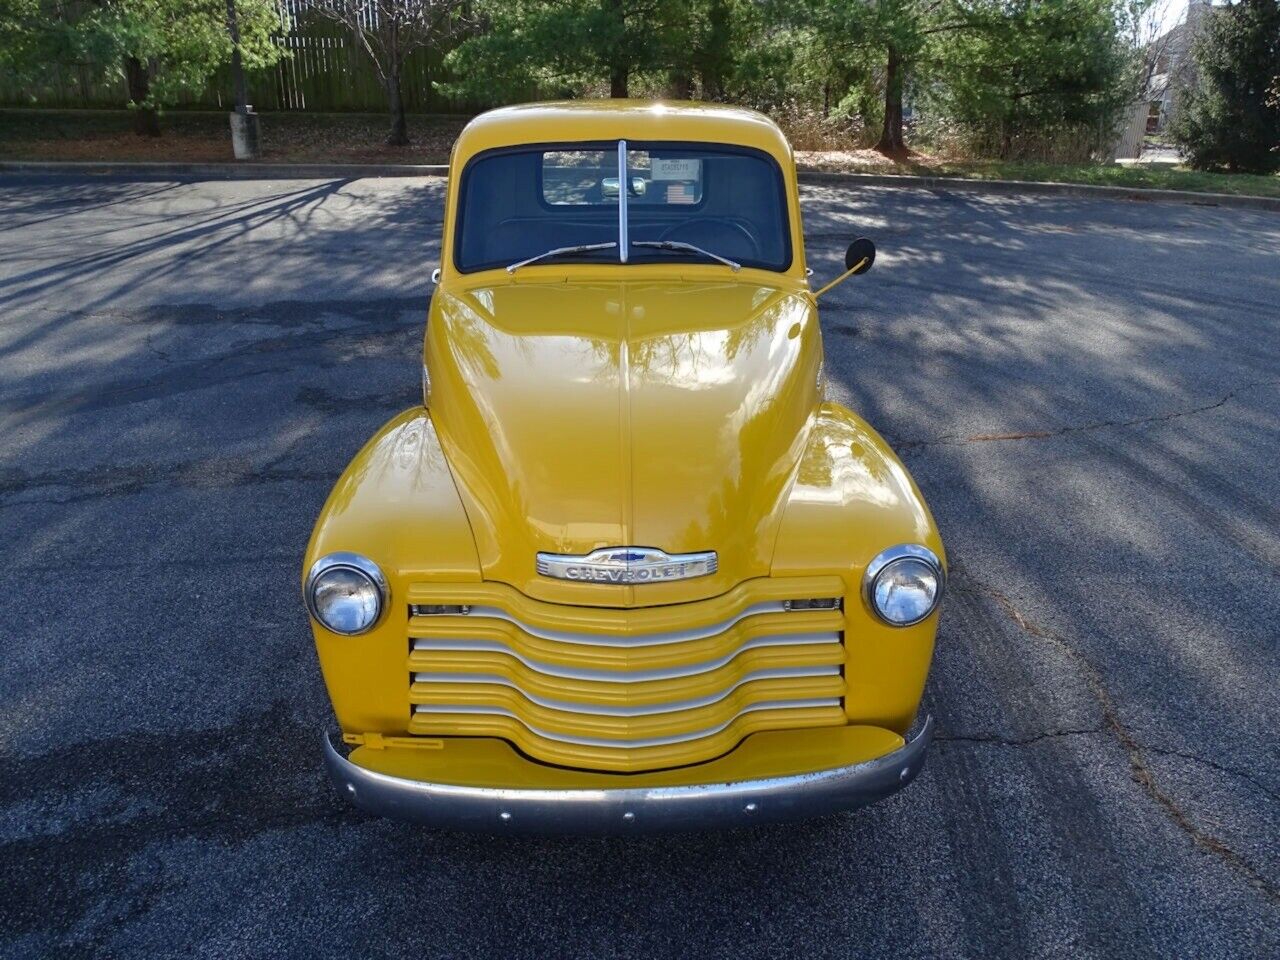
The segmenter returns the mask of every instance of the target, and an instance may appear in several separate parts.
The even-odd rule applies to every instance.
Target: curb
[[[949,177],[827,172],[800,168],[799,182],[812,184],[843,183],[877,187],[889,187],[1005,195],[1063,196],[1087,199],[1169,203],[1265,210],[1280,213],[1280,197],[1259,197],[1217,193],[1031,181],[986,180]],[[448,164],[207,163],[42,161],[0,161],[0,173],[101,175],[127,177],[174,177],[212,179],[293,179],[416,177],[447,176]]]
[[[306,179],[446,176],[448,171],[448,164],[340,164],[318,163],[204,163],[69,161],[0,161],[0,173],[99,175],[137,178],[150,177],[213,179]]]
[[[848,183],[866,186],[907,187],[919,189],[1012,195],[1041,195],[1163,203],[1178,203],[1195,205],[1258,209],[1280,212],[1280,197],[1262,197],[1215,193],[1032,181],[966,179],[949,177],[840,173],[802,169],[798,172],[800,182],[813,184],[830,183]]]

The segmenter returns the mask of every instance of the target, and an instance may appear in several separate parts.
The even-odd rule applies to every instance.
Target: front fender
[[[358,636],[335,635],[312,621],[320,663],[339,723],[345,731],[403,733],[408,719],[405,695],[407,672],[406,598],[408,585],[415,582],[480,582],[481,576],[474,541],[447,462],[427,409],[416,407],[401,413],[382,427],[349,464],[332,491],[315,526],[303,563],[303,579],[316,559],[336,551],[359,552],[376,563],[387,577],[390,593],[389,608],[372,631]]]
[[[902,543],[923,544],[947,564],[939,532],[919,490],[891,448],[866,422],[841,405],[826,403],[820,407],[785,510],[771,565],[772,576],[809,576],[836,573],[845,580],[846,711],[851,722],[881,725],[905,734],[916,714],[931,660],[939,613],[935,613],[919,624],[906,628],[890,627],[873,615],[862,594],[862,579],[868,563],[885,548]]]

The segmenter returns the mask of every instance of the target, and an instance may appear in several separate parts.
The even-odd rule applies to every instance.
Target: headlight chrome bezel
[[[310,616],[325,631],[344,636],[355,636],[365,634],[372,630],[381,622],[390,606],[390,591],[388,583],[380,568],[371,560],[359,554],[348,552],[335,552],[319,558],[309,569],[304,588],[304,600]],[[369,624],[357,630],[342,630],[332,627],[320,616],[315,603],[315,588],[321,576],[334,570],[345,570],[352,571],[366,578],[378,592],[379,604],[377,613]]]
[[[945,569],[937,555],[927,547],[917,544],[900,544],[883,550],[868,565],[863,577],[862,588],[864,603],[878,621],[893,627],[909,627],[920,623],[932,616],[938,609],[945,591],[946,579]],[[875,601],[875,593],[878,580],[893,564],[906,560],[922,561],[931,568],[937,579],[938,587],[933,602],[924,614],[910,621],[900,622],[889,619],[880,610]]]

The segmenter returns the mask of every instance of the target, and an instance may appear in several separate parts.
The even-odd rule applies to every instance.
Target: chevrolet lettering
[[[704,576],[717,572],[717,559],[714,551],[672,556],[660,550],[635,548],[599,549],[585,556],[560,555],[540,552],[537,556],[537,570],[540,575],[565,579],[627,584],[640,584]]]
[[[793,149],[766,116],[728,106],[617,100],[511,106],[476,117],[459,136],[450,161],[440,263],[406,266],[406,281],[433,279],[423,346],[422,401],[392,418],[359,450],[324,504],[305,554],[301,585],[338,731],[323,737],[325,765],[340,793],[365,811],[434,826],[496,832],[620,833],[733,826],[844,812],[901,790],[922,771],[934,724],[918,712],[933,652],[948,564],[935,522],[905,466],[862,416],[826,398],[818,301],[876,259],[871,241],[851,238],[842,265],[805,249]]]

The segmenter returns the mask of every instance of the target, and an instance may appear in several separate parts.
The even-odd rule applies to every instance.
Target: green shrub
[[[1269,173],[1280,169],[1280,97],[1276,97],[1276,84],[1280,82],[1280,0],[1245,0],[1215,13],[1193,50],[1198,78],[1184,95],[1170,133],[1194,168],[1202,170],[1225,169],[1231,172]]]

